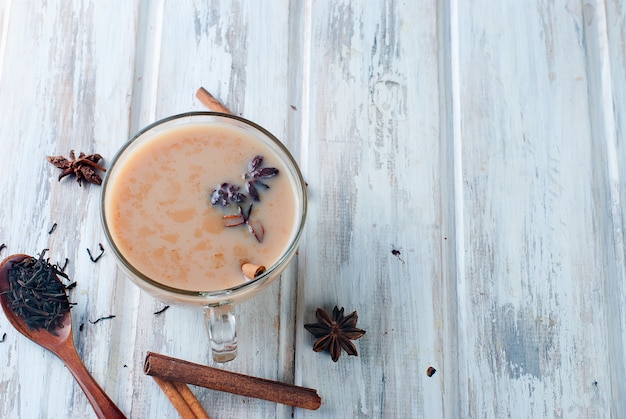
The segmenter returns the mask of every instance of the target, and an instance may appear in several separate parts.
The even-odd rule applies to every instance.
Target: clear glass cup
[[[206,322],[213,359],[217,362],[225,362],[235,358],[237,351],[237,329],[234,305],[259,293],[278,278],[294,255],[303,232],[307,210],[306,186],[297,164],[287,148],[274,136],[259,125],[238,116],[213,112],[190,112],[169,117],[156,122],[143,129],[127,142],[117,153],[111,163],[103,183],[101,202],[101,218],[107,242],[115,257],[118,265],[139,288],[165,303],[193,305],[204,308]],[[289,244],[278,260],[263,273],[255,278],[229,288],[216,291],[180,289],[165,285],[154,275],[150,278],[130,263],[117,244],[111,232],[112,217],[107,214],[108,187],[112,179],[119,175],[120,169],[125,163],[125,157],[139,144],[151,141],[155,135],[174,128],[197,123],[240,129],[267,145],[284,166],[295,190],[296,214],[297,222]]]

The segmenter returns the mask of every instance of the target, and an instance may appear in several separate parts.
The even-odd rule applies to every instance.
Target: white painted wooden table
[[[177,412],[142,367],[147,350],[213,366],[200,312],[172,307],[161,315],[153,314],[164,306],[127,281],[108,252],[94,265],[85,252],[104,241],[98,211],[100,187],[55,180],[59,172],[44,159],[46,155],[66,154],[71,150],[102,153],[106,163],[133,132],[163,116],[203,108],[193,95],[203,85],[235,112],[264,125],[286,143],[300,163],[309,186],[310,208],[304,241],[291,268],[261,296],[240,306],[240,351],[237,359],[221,368],[316,388],[324,401],[319,411],[306,411],[195,387],[191,387],[212,418],[489,417],[626,417],[626,274],[625,269],[626,177],[626,10],[623,0],[435,1],[165,1],[1,0],[0,5],[0,242],[7,244],[0,256],[49,248],[52,261],[69,257],[68,272],[79,283],[72,293],[74,334],[81,357],[104,389],[130,418],[177,417]],[[0,416],[10,418],[90,418],[94,413],[63,363],[15,332],[2,314],[0,324]],[[359,325],[368,333],[356,343],[360,357],[342,356],[338,363],[312,351],[313,338],[302,325],[313,321],[316,306],[331,310],[335,304],[359,312]],[[429,365],[438,370],[431,378],[425,374]],[[95,319],[110,315],[116,318],[92,324]]]

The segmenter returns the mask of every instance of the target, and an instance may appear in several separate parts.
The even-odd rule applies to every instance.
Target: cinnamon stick
[[[232,112],[213,96],[204,88],[200,87],[196,93],[196,98],[203,104],[212,111],[226,113],[231,114]]]
[[[265,266],[253,264],[251,263],[244,263],[242,266],[242,270],[245,276],[250,279],[253,279],[265,272],[266,270]]]
[[[196,414],[188,402],[182,395],[179,390],[179,386],[173,382],[156,377],[152,377],[159,386],[183,419],[208,418],[208,415],[203,410],[200,405],[200,409],[204,412],[204,416],[197,416]],[[193,394],[187,387],[187,390],[195,400],[199,406],[199,403]]]
[[[261,378],[240,374],[189,362],[159,354],[148,352],[144,364],[144,371],[147,375],[175,382],[179,382],[196,385],[215,390],[266,400],[291,406],[313,410],[317,410],[321,404],[321,399],[316,390]]]
[[[210,419],[209,415],[206,412],[198,400],[193,393],[185,383],[177,382],[171,382],[180,395],[184,400],[189,407],[191,411],[195,414],[195,418],[200,419]]]

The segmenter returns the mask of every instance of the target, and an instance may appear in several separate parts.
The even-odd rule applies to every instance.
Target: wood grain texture
[[[574,4],[560,5],[539,2],[531,6],[525,2],[507,7],[491,3],[459,8],[459,45],[459,58],[464,212],[465,292],[459,296],[459,310],[466,312],[459,346],[466,365],[466,393],[462,395],[466,413],[471,416],[547,416],[608,417],[611,407],[611,368],[608,345],[612,330],[607,327],[607,281],[612,252],[607,246],[606,235],[611,233],[604,140],[597,135],[594,106],[600,82],[595,79],[592,47],[584,41],[597,35],[590,28],[590,11]]]
[[[609,322],[609,355],[612,368],[612,415],[616,417],[626,413],[626,401],[622,396],[626,391],[626,384],[622,378],[626,375],[626,240],[624,229],[626,224],[626,211],[624,204],[626,197],[626,149],[624,145],[626,137],[626,115],[623,109],[626,102],[626,61],[626,8],[621,1],[608,1],[605,5],[599,4],[598,18],[591,22],[598,35],[597,61],[601,64],[598,71],[602,81],[603,117],[602,122],[598,121],[607,145],[607,158],[608,186],[610,193],[611,223],[612,231],[606,238],[608,248],[614,252],[609,263],[609,275],[606,287],[608,299],[607,313]]]
[[[0,243],[7,244],[0,257],[19,252],[36,253],[49,246],[52,261],[69,257],[68,272],[79,284],[72,293],[75,342],[86,367],[129,418],[176,417],[176,410],[141,366],[148,350],[203,364],[212,364],[201,311],[175,307],[155,315],[164,306],[128,282],[108,252],[94,265],[86,253],[104,240],[99,217],[99,187],[55,180],[58,173],[45,159],[46,155],[68,154],[70,150],[102,153],[107,166],[118,148],[135,132],[158,118],[204,107],[194,96],[202,85],[234,112],[262,124],[286,143],[303,169],[310,195],[308,222],[299,255],[279,280],[258,297],[238,306],[240,349],[238,359],[219,368],[317,389],[323,404],[316,413],[196,387],[192,389],[211,417],[626,417],[626,253],[626,172],[626,8],[621,0],[496,2],[374,0],[363,4],[347,1],[112,1],[53,0],[45,2],[0,0],[0,194]],[[20,336],[1,315],[0,417],[75,418],[95,417],[88,402],[60,361]],[[368,331],[356,344],[360,357],[342,356],[335,365],[328,355],[312,352],[313,338],[302,325],[313,321],[316,306],[330,310],[336,305],[360,313],[358,326]],[[438,370],[430,377],[425,373],[429,365]]]
[[[70,298],[78,304],[73,310],[75,341],[85,365],[108,394],[127,412],[131,402],[130,376],[123,363],[133,364],[125,358],[125,348],[136,344],[127,334],[122,313],[110,321],[90,324],[99,317],[111,314],[114,296],[120,296],[126,282],[116,276],[113,261],[106,256],[98,265],[90,261],[85,249],[95,250],[103,239],[99,219],[99,189],[87,184],[81,188],[72,180],[57,181],[58,171],[44,159],[46,155],[68,154],[70,150],[92,152],[96,150],[109,157],[116,148],[110,138],[127,138],[132,75],[117,69],[131,68],[134,60],[134,40],[137,14],[133,2],[120,2],[115,10],[103,4],[64,1],[35,6],[25,2],[3,2],[4,10],[2,34],[2,69],[0,110],[6,117],[0,129],[2,177],[0,185],[4,199],[0,211],[0,237],[7,245],[6,254],[24,252],[35,254],[49,246],[51,261],[69,259],[68,272],[78,283]],[[60,361],[17,334],[2,317],[0,328],[8,337],[1,347],[4,363],[0,377],[1,386],[0,409],[4,417],[89,417],[94,412]],[[51,234],[47,233],[55,221],[58,228]]]
[[[442,412],[442,374],[427,378],[425,371],[430,364],[439,370],[446,349],[440,344],[446,317],[441,311],[442,287],[442,248],[448,245],[442,227],[442,195],[441,172],[449,169],[441,160],[444,139],[440,138],[439,40],[436,2],[381,2],[369,2],[367,7],[345,2],[313,2],[310,9],[310,70],[307,131],[303,135],[308,156],[305,163],[312,202],[308,227],[308,238],[302,246],[299,260],[298,323],[311,323],[317,305],[329,311],[336,305],[359,313],[359,324],[368,333],[357,342],[359,358],[348,358],[346,354],[334,365],[326,354],[321,356],[306,348],[312,345],[312,336],[297,327],[297,365],[309,365],[307,369],[296,370],[298,379],[320,390],[324,401],[319,412],[325,417],[410,417],[417,412]],[[320,370],[320,375],[310,377],[309,370]],[[313,417],[309,412],[297,412],[304,417]]]
[[[250,3],[245,6],[238,3],[207,8],[206,3],[201,1],[182,6],[171,2],[150,2],[143,5],[142,14],[144,32],[139,35],[144,41],[146,54],[138,57],[141,69],[136,75],[135,84],[142,94],[133,123],[137,129],[154,120],[180,112],[206,109],[195,97],[196,88],[203,86],[235,113],[262,124],[280,138],[285,138],[286,115],[288,107],[286,78],[289,6],[276,1],[272,6]],[[226,366],[231,370],[277,380],[293,379],[293,363],[285,364],[283,352],[293,352],[293,346],[280,330],[284,327],[288,331],[293,331],[293,317],[281,318],[282,306],[294,304],[289,295],[294,277],[287,271],[280,282],[274,284],[260,296],[237,307],[239,326],[239,350],[237,359]],[[138,331],[135,360],[144,359],[147,349],[199,363],[211,362],[201,310],[193,310],[172,307],[154,323],[155,303],[152,298],[142,294],[138,305],[151,307],[139,313],[138,324],[147,325]],[[222,395],[218,397],[213,393],[206,391],[197,395],[209,413],[241,409],[241,417],[275,417],[291,410],[274,404],[251,399],[244,399],[249,412],[241,408],[242,396]],[[172,411],[165,397],[155,398],[150,391],[135,398],[132,415],[158,417],[163,411]],[[151,384],[144,376],[136,375],[135,386],[142,388]],[[263,22],[276,21],[274,31],[268,31]],[[254,54],[270,54],[272,59],[259,59]],[[276,112],[266,112],[271,107],[277,108]]]

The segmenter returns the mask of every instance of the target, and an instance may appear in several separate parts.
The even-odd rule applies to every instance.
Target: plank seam
[[[12,0],[6,0],[4,14],[4,18],[2,24],[2,37],[0,41],[0,81],[2,81],[3,69],[4,69],[6,49],[8,34],[9,21],[11,13],[11,8]]]
[[[468,348],[468,344],[466,332],[466,305],[467,289],[465,269],[465,236],[463,170],[463,149],[461,127],[460,56],[459,44],[460,40],[459,27],[458,0],[450,0],[449,4],[450,56],[450,90],[449,99],[451,103],[451,113],[450,117],[452,128],[453,168],[454,219],[456,294],[457,302],[457,336],[459,348]],[[461,398],[460,404],[461,414],[463,403],[468,403],[467,382],[467,366],[463,361],[464,351],[460,349],[456,352],[457,356],[458,391]]]

